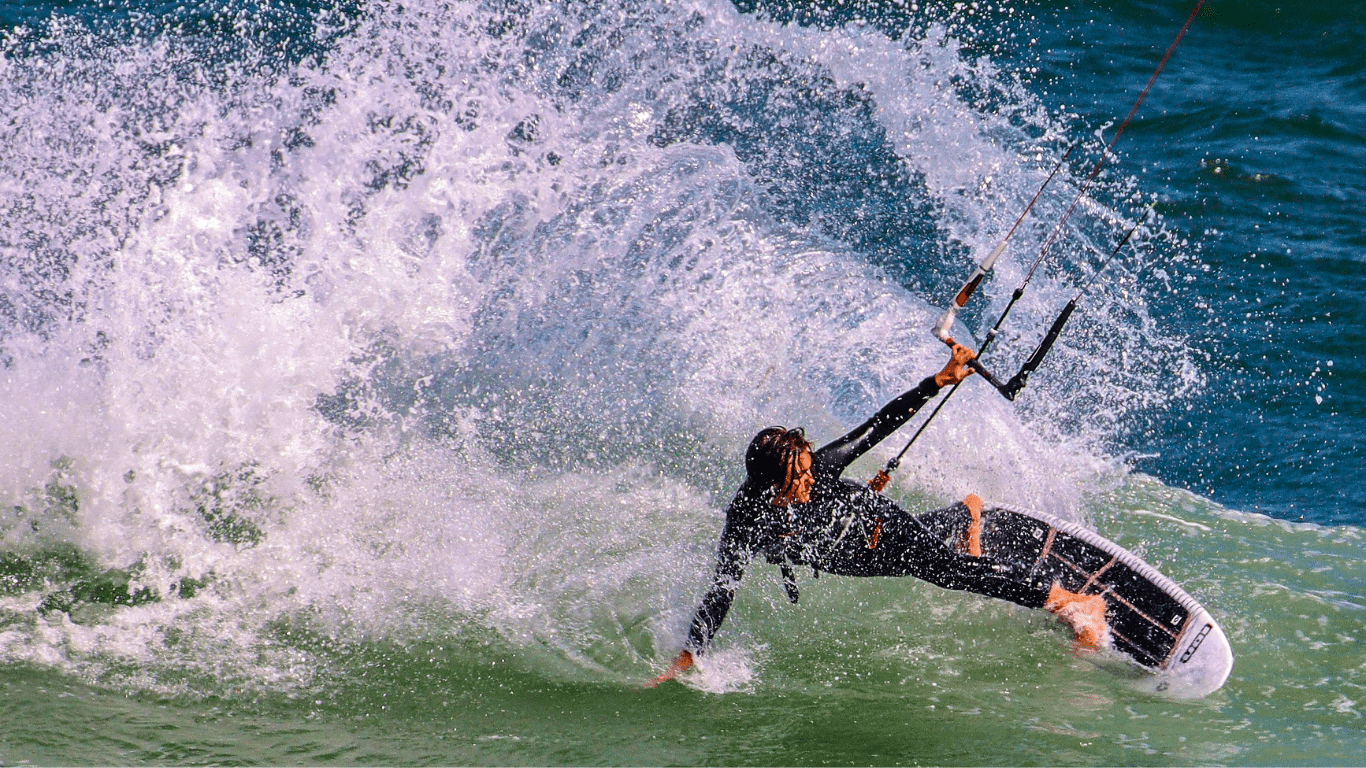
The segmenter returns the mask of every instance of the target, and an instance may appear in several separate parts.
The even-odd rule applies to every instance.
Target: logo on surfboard
[[[1213,624],[1207,622],[1183,653],[1180,659],[1180,663],[1187,663],[1203,642],[1213,628]]]

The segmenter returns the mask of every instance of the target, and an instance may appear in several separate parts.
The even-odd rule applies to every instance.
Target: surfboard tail
[[[1231,672],[1233,657],[1226,635],[1206,609],[1175,582],[1125,548],[1077,524],[1044,513],[999,507],[984,511],[983,547],[991,557],[1016,563],[1021,567],[1021,579],[1035,588],[1048,591],[1054,585],[1081,595],[1101,595],[1105,600],[1110,642],[1114,649],[1161,678],[1162,691],[1201,697],[1221,687]]]

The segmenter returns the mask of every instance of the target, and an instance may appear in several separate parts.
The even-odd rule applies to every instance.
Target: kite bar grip
[[[1067,304],[1048,331],[1035,351],[1022,367],[1020,371],[1002,388],[998,387],[1004,397],[1012,401],[1024,387],[1030,374],[1036,370],[1055,343],[1077,305],[1077,300],[1075,299]]]
[[[1007,394],[1006,389],[1007,385],[999,380],[996,376],[986,369],[978,359],[975,358],[967,362],[967,366],[980,375],[1010,401],[1013,397]]]

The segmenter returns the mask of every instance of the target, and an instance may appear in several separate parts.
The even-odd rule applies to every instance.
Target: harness
[[[819,577],[819,567],[828,567],[846,557],[861,558],[855,552],[865,552],[865,556],[872,556],[871,550],[885,549],[887,545],[883,533],[891,512],[868,504],[863,495],[871,493],[864,486],[843,480],[821,503],[822,512],[817,520],[799,520],[795,510],[789,509],[786,521],[774,521],[777,533],[770,533],[770,545],[760,550],[768,563],[778,566],[787,600],[796,605],[799,594],[794,565],[811,567],[813,579]],[[903,524],[914,526],[933,538],[936,534],[917,516],[906,514],[894,517]]]
[[[779,566],[784,592],[790,604],[797,604],[800,596],[793,565],[810,565],[813,578],[819,578],[819,572],[815,566],[810,563],[801,540],[807,529],[798,525],[794,509],[789,506],[787,510],[786,531],[777,535],[777,545],[765,548],[763,553],[767,563]]]
[[[793,566],[807,566],[811,568],[813,578],[819,578],[820,571],[812,561],[811,555],[814,548],[814,542],[802,540],[811,531],[799,525],[794,511],[788,508],[787,531],[779,534],[777,546],[765,548],[762,553],[768,563],[779,567],[784,591],[790,603],[797,604],[800,594]],[[836,549],[857,523],[859,529],[867,540],[867,549],[877,548],[884,519],[877,517],[869,518],[853,504],[845,508],[845,514],[834,516],[825,534],[820,537],[822,548],[831,551]],[[843,525],[836,536],[830,537],[842,521]],[[869,524],[873,527],[869,533]]]
[[[767,562],[779,567],[784,591],[789,602],[793,604],[797,603],[799,599],[799,590],[793,569],[793,565],[810,565],[812,573],[812,578],[819,578],[819,571],[815,566],[808,563],[802,555],[800,545],[795,543],[800,531],[794,531],[780,535],[781,543],[778,548],[765,550],[764,555]]]

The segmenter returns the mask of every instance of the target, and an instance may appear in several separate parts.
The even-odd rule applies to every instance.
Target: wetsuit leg
[[[926,512],[912,516],[939,541],[946,544],[957,539],[963,532],[971,520],[971,515],[966,505],[962,503],[958,503],[951,506]]]
[[[857,576],[913,576],[947,589],[968,591],[1034,608],[1043,607],[1048,592],[1031,586],[1017,573],[1021,568],[987,557],[972,557],[955,552],[950,544],[970,519],[970,514],[962,503],[915,517],[884,497],[871,494],[861,501],[864,534],[847,536],[826,551],[821,568],[835,574]]]

